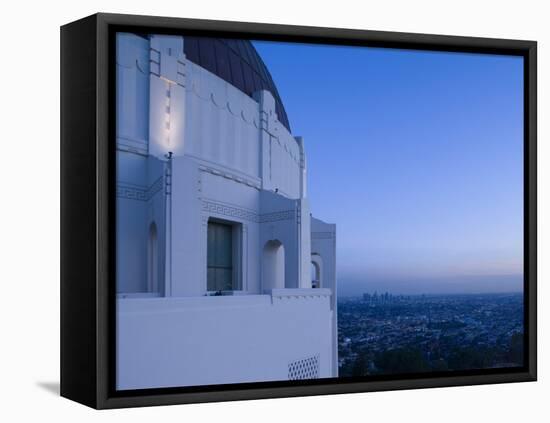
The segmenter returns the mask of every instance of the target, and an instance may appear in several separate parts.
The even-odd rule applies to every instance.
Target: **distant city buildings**
[[[367,293],[363,293],[363,301],[370,303],[384,303],[397,302],[401,301],[410,300],[411,296],[399,295],[394,295],[390,293],[386,292],[378,294],[375,290],[373,294]]]
[[[357,376],[361,375],[454,370],[521,366],[523,362],[523,294],[449,295],[426,295],[408,296],[374,292],[365,294],[361,297],[339,299],[339,358],[340,376]]]

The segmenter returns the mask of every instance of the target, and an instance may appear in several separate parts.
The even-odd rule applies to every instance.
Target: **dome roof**
[[[244,40],[186,36],[184,42],[184,51],[186,58],[213,73],[223,79],[251,97],[254,92],[263,89],[269,91],[275,99],[276,111],[279,120],[290,132],[290,126],[287,115],[276,87],[266,66],[250,41]]]

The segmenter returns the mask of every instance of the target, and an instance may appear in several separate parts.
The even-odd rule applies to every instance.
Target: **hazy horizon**
[[[358,285],[384,285],[384,291],[422,289],[427,292],[449,292],[460,289],[470,292],[477,290],[496,292],[522,286],[523,270],[523,58],[510,56],[265,42],[255,42],[255,46],[272,74],[288,114],[293,134],[304,136],[308,177],[308,195],[313,216],[337,225],[337,270],[340,293],[359,290]]]
[[[401,278],[385,279],[375,276],[355,277],[338,277],[338,297],[359,296],[365,293],[383,293],[387,292],[394,295],[449,294],[472,294],[523,293],[523,274],[515,275],[479,275],[420,278],[416,277],[410,278]]]

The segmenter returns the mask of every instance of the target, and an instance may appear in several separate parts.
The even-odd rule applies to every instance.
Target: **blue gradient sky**
[[[523,258],[523,146],[523,65],[520,57],[261,42],[253,42],[271,72],[287,110],[293,134],[305,136],[309,181],[308,192],[313,214],[323,220],[337,224],[337,257],[340,294],[349,295],[376,289],[398,293],[433,292],[488,292],[521,290]]]

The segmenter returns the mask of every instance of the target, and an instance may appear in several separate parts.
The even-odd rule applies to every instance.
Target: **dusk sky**
[[[313,215],[325,221],[337,224],[337,261],[340,296],[376,290],[398,293],[423,293],[520,291],[522,287],[523,242],[523,65],[520,57],[264,42],[253,42],[272,74],[288,114],[293,134],[304,136],[308,165],[308,193]]]

